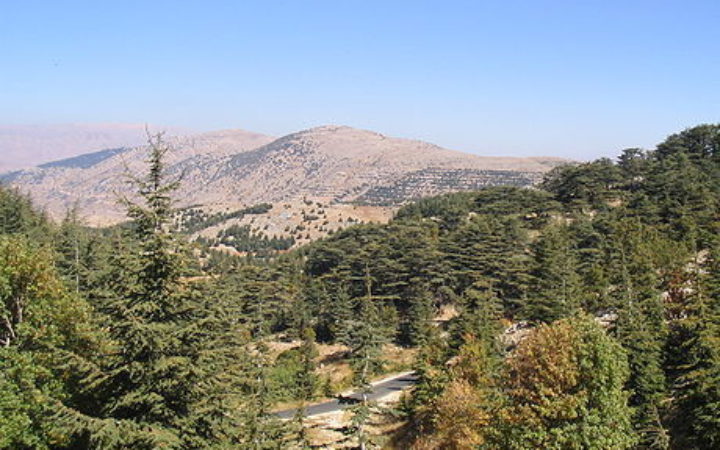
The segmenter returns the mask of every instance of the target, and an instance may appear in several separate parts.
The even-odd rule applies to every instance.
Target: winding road
[[[371,400],[379,400],[392,393],[404,390],[416,383],[418,377],[412,372],[407,372],[372,384],[372,391],[368,397]],[[326,402],[306,406],[306,416],[311,416],[339,411],[352,406],[361,400],[361,394],[357,392],[345,396],[343,395]],[[288,409],[276,413],[280,418],[287,419],[294,417],[296,413],[297,409]]]

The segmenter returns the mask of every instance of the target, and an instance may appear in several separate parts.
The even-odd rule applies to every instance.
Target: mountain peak
[[[475,189],[497,184],[527,185],[537,181],[553,164],[529,158],[482,157],[446,149],[422,141],[390,137],[371,131],[340,125],[328,124],[297,132],[277,139],[245,130],[223,130],[170,139],[175,150],[168,155],[167,167],[172,177],[184,173],[178,206],[197,205],[246,205],[292,201],[306,197],[321,199],[325,202],[358,202],[376,204],[397,204],[414,198],[446,192]],[[78,202],[82,212],[94,223],[109,223],[123,218],[123,212],[116,202],[115,193],[128,190],[122,175],[127,169],[141,174],[146,156],[143,146],[120,152],[105,152],[14,174],[11,183],[28,192],[54,216],[61,217],[66,208]]]
[[[374,131],[344,125],[326,124],[303,130],[292,134],[297,135],[342,135],[365,136],[385,137],[381,134]]]

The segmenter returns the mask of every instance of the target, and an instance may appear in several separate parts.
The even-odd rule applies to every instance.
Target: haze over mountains
[[[322,126],[277,138],[241,130],[228,130],[168,139],[174,150],[167,158],[169,174],[184,177],[178,196],[180,206],[200,205],[217,210],[261,203],[290,202],[308,198],[330,203],[353,202],[374,205],[394,205],[411,199],[445,192],[474,189],[496,184],[528,185],[538,181],[543,173],[563,161],[558,158],[485,157],[453,151],[421,141],[388,137],[378,133],[341,126]],[[145,149],[141,147],[109,145],[112,149],[82,155],[7,174],[4,179],[28,193],[54,217],[61,217],[66,209],[76,205],[91,224],[110,224],[124,219],[123,209],[117,204],[117,194],[128,192],[125,173],[142,173]],[[12,154],[12,145],[9,151],[2,147],[4,155]],[[120,137],[107,135],[107,141]]]
[[[84,153],[113,148],[138,146],[146,142],[146,124],[133,124],[101,123],[97,124],[30,125],[0,125],[0,173],[34,166],[51,161],[79,155]],[[186,134],[191,131],[175,127],[171,128],[162,127],[174,135]],[[162,128],[150,124],[147,129],[154,131]]]

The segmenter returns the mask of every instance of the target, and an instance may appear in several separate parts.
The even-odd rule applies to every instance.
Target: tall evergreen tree
[[[720,246],[715,245],[704,265],[705,269],[701,274],[702,280],[697,286],[698,291],[694,297],[685,322],[686,339],[682,346],[686,352],[686,357],[682,375],[678,379],[676,385],[676,394],[679,398],[679,414],[686,429],[687,439],[695,448],[712,449],[720,447]]]
[[[99,279],[107,268],[106,262],[109,257],[109,252],[107,242],[109,233],[100,231],[86,227],[79,216],[77,206],[67,210],[65,217],[55,230],[53,237],[56,254],[56,263],[59,273],[63,276],[70,287],[78,293],[82,292],[86,297],[91,297],[94,289],[98,287]]]
[[[298,374],[297,387],[298,388],[297,397],[300,401],[300,404],[296,411],[294,419],[298,430],[296,441],[297,445],[303,449],[310,448],[310,442],[306,430],[305,424],[306,404],[314,397],[317,386],[317,377],[314,373],[315,367],[314,358],[317,357],[318,353],[315,343],[315,333],[311,327],[305,327],[302,332],[302,343],[299,349],[300,357],[300,370]]]
[[[606,264],[611,267],[614,296],[619,309],[617,328],[618,338],[627,351],[630,370],[628,386],[631,392],[630,405],[635,408],[634,425],[639,434],[641,448],[664,449],[669,447],[669,435],[661,420],[663,407],[666,396],[666,382],[663,370],[663,349],[667,335],[661,294],[657,277],[658,271],[652,262],[653,242],[659,238],[653,230],[635,220],[617,223],[610,239],[614,248]]]
[[[451,375],[447,369],[446,363],[452,353],[447,341],[441,337],[439,333],[431,336],[427,343],[419,349],[414,365],[417,382],[407,406],[410,413],[410,422],[417,439],[421,439],[434,431],[439,398],[443,393],[451,379]]]
[[[534,265],[528,298],[524,306],[522,315],[529,320],[539,322],[550,322],[569,315],[579,310],[582,295],[580,290],[581,281],[577,271],[578,264],[575,246],[566,226],[558,225],[551,225],[544,230],[543,234],[533,246]]]
[[[329,328],[333,338],[337,342],[342,342],[347,341],[349,330],[353,323],[353,317],[356,315],[354,302],[345,286],[339,286],[334,294],[331,298],[332,304],[330,306],[331,310],[329,314],[330,321]]]
[[[350,431],[352,435],[357,441],[359,447],[363,450],[373,445],[371,437],[367,430],[367,423],[374,408],[374,404],[370,401],[368,396],[372,392],[371,381],[372,376],[382,364],[381,355],[382,346],[388,341],[388,332],[380,316],[378,305],[374,300],[372,279],[368,267],[365,277],[365,285],[366,291],[364,296],[357,298],[358,305],[356,318],[349,320],[343,342],[350,348],[349,360],[354,374],[354,385],[360,389],[361,401],[352,408],[352,415]]]
[[[466,290],[460,300],[460,315],[456,318],[451,330],[452,342],[458,347],[464,343],[468,336],[472,336],[482,342],[493,343],[501,328],[500,320],[503,316],[503,309],[500,301],[491,290],[475,286]]]
[[[110,295],[101,303],[107,327],[116,348],[106,360],[102,371],[89,378],[88,386],[99,399],[99,410],[69,414],[68,421],[75,421],[77,433],[91,447],[114,448],[204,448],[238,442],[240,426],[238,418],[238,380],[232,375],[244,359],[237,322],[228,316],[222,305],[209,302],[195,287],[181,278],[185,262],[183,250],[171,228],[173,213],[171,194],[179,182],[166,182],[163,160],[169,150],[160,134],[150,138],[149,171],[145,178],[133,180],[143,204],[126,202],[129,216],[133,219],[132,236],[138,243],[137,252],[125,267],[116,267],[116,274],[106,292]]]
[[[409,299],[409,305],[407,310],[405,328],[405,337],[404,341],[413,346],[420,346],[425,344],[436,330],[432,323],[432,319],[435,312],[435,307],[432,295],[426,285],[417,279],[415,288],[410,290],[412,293]]]
[[[43,242],[47,242],[50,227],[47,218],[44,213],[35,208],[27,195],[23,195],[17,188],[12,188],[4,186],[0,183],[0,234],[23,234],[35,241]]]
[[[268,370],[270,362],[267,353],[267,344],[261,340],[255,342],[251,345],[250,364],[245,366],[243,371],[245,400],[241,412],[243,417],[242,426],[238,433],[236,446],[253,450],[261,450],[280,449],[288,436],[286,428],[270,410],[273,401],[271,389],[268,383]]]

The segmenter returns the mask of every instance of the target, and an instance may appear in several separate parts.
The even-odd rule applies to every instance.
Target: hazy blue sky
[[[146,122],[199,129],[241,128],[278,135],[329,122],[371,129],[390,135],[423,139],[451,148],[483,154],[546,154],[585,158],[615,154],[624,147],[653,145],[670,133],[701,122],[720,122],[720,1],[452,1],[373,1],[367,0],[297,1],[64,1],[0,0],[0,124],[87,122]]]

